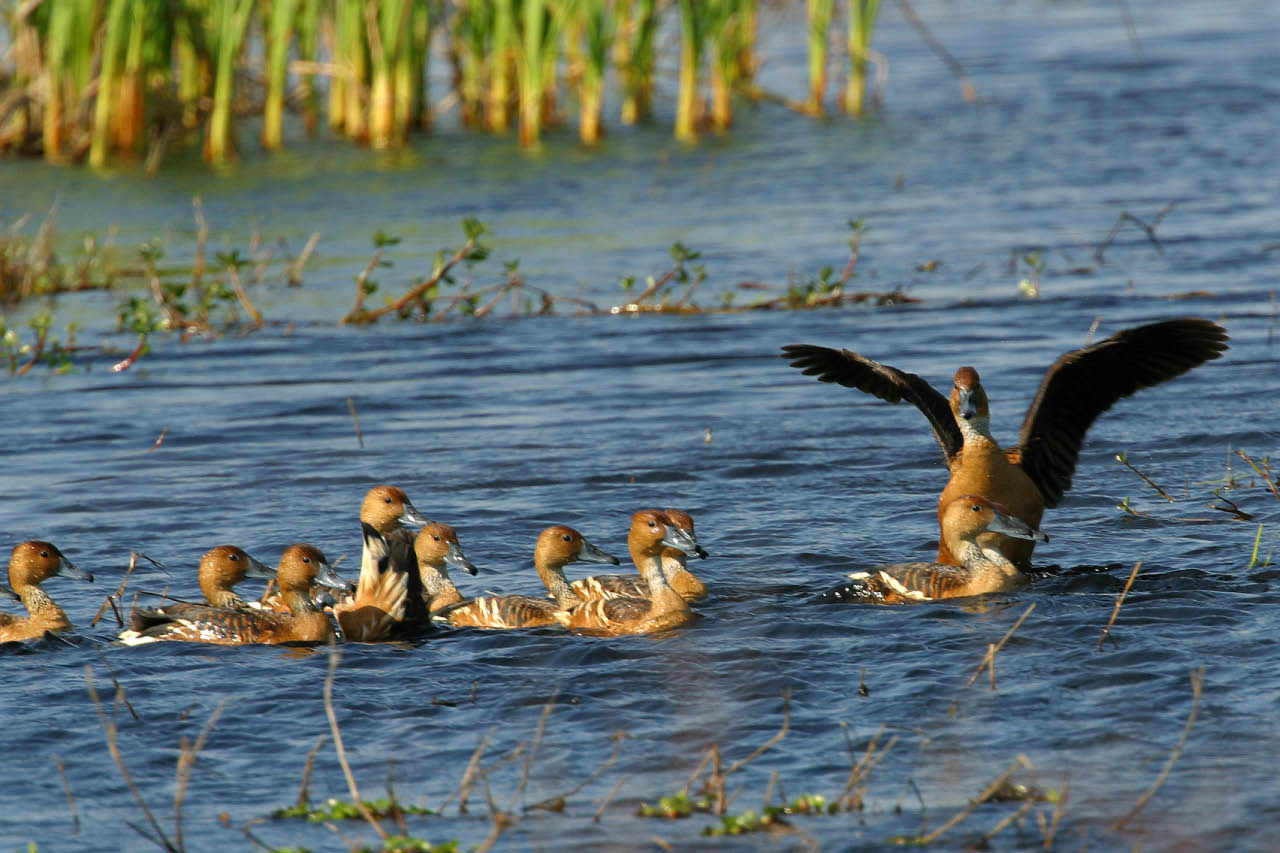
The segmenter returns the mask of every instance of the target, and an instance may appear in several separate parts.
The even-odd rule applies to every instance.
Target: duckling
[[[687,602],[671,586],[666,576],[661,555],[665,547],[677,548],[693,554],[698,546],[689,536],[673,524],[663,512],[656,510],[641,510],[634,514],[628,537],[629,549],[633,560],[640,569],[650,592],[649,598],[615,598],[584,601],[556,613],[557,620],[566,627],[603,635],[640,634],[655,632],[682,625],[694,618]]]
[[[908,399],[928,418],[951,473],[938,501],[940,528],[944,509],[957,497],[974,493],[1000,503],[1032,527],[1038,526],[1045,508],[1058,506],[1069,487],[1086,432],[1095,419],[1117,402],[1141,389],[1165,382],[1221,355],[1228,348],[1225,328],[1200,318],[1178,318],[1124,330],[1100,342],[1062,355],[1047,371],[1022,423],[1018,446],[1003,450],[990,433],[988,399],[974,367],[962,367],[956,372],[949,400],[919,377],[876,362],[855,352],[810,345],[783,346],[783,357],[809,375],[870,393],[892,404]],[[1019,566],[1028,566],[1035,543],[988,531],[979,538],[984,547],[992,544]],[[937,563],[961,564],[941,535]]]
[[[29,615],[24,618],[0,612],[0,642],[10,642],[38,638],[49,632],[67,631],[73,627],[65,612],[57,606],[39,584],[59,574],[93,582],[92,574],[78,568],[53,544],[40,540],[29,540],[14,546],[9,563],[9,582],[13,593],[26,607]]]
[[[574,593],[582,600],[622,597],[648,598],[650,588],[639,573],[624,575],[597,575],[573,581],[571,585]],[[707,593],[706,585],[687,568],[687,553],[679,548],[665,547],[661,556],[664,570],[670,584],[686,601],[691,603],[705,597]],[[693,519],[687,512],[667,508],[664,513],[673,525],[688,535],[695,545],[694,555],[702,559],[707,558],[707,552],[697,543]]]
[[[408,573],[389,569],[390,549],[384,537],[369,525],[361,523],[364,541],[359,582],[353,596],[335,605],[333,611],[346,640],[364,642],[376,642],[390,639],[405,615],[407,593]]]
[[[433,614],[449,606],[463,601],[463,597],[448,575],[448,566],[460,569],[473,576],[477,574],[477,567],[465,557],[453,528],[441,523],[432,523],[422,529],[415,540],[414,549],[422,586],[422,599],[427,610]]]
[[[557,625],[556,611],[580,603],[580,598],[571,590],[563,571],[563,566],[575,561],[618,564],[619,560],[588,542],[578,531],[566,526],[557,525],[546,528],[540,535],[534,548],[534,564],[539,576],[555,600],[526,595],[485,596],[458,603],[433,612],[433,620],[456,627],[465,626],[506,629]]]
[[[943,512],[943,530],[960,561],[960,565],[919,562],[891,565],[848,574],[852,582],[822,594],[822,600],[889,604],[970,596],[1016,588],[1026,582],[1026,575],[995,546],[981,544],[980,538],[983,533],[996,533],[1019,539],[1047,541],[1047,536],[1011,515],[1007,509],[980,496],[964,495],[949,501]]]
[[[130,645],[162,640],[196,642],[225,645],[260,643],[321,643],[337,637],[330,616],[316,608],[309,597],[314,583],[349,593],[351,585],[336,575],[319,549],[309,544],[295,544],[284,551],[277,570],[277,583],[290,612],[286,614],[265,610],[234,610],[194,604],[177,616],[156,610],[137,609],[130,616],[132,636],[121,635],[121,640]]]
[[[359,516],[362,525],[367,524],[384,537],[389,548],[389,568],[407,574],[408,596],[406,600],[406,616],[411,619],[425,619],[426,611],[422,604],[423,590],[415,556],[415,536],[404,525],[424,526],[432,522],[417,510],[402,489],[389,485],[380,485],[370,488],[362,502]],[[378,561],[362,556],[362,567],[377,567]],[[376,578],[362,578],[367,588],[371,589],[378,583]]]

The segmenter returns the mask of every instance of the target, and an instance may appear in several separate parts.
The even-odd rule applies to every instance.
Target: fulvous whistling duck
[[[390,639],[397,626],[405,617],[409,573],[391,569],[389,547],[384,537],[369,525],[361,523],[364,542],[362,550],[362,564],[358,583],[353,596],[335,605],[333,609],[345,639],[353,641],[374,642]]]
[[[135,609],[130,618],[131,631],[120,634],[120,640],[131,645],[161,640],[195,642],[225,645],[325,642],[337,636],[330,616],[317,608],[310,598],[312,586],[317,584],[342,591],[351,591],[351,585],[336,575],[320,550],[309,544],[295,544],[284,551],[277,570],[277,584],[290,613],[283,613],[267,610],[235,610],[192,604],[176,615],[159,610]]]
[[[72,624],[63,610],[57,606],[39,584],[59,574],[90,581],[93,575],[78,568],[51,543],[39,540],[30,540],[14,546],[9,563],[8,576],[12,594],[22,602],[28,612],[26,618],[0,612],[0,642],[19,641],[41,637],[46,632],[57,632],[69,630]]]
[[[620,597],[647,598],[649,593],[648,586],[639,573],[624,575],[597,575],[573,581],[571,585],[574,593],[583,600]],[[687,568],[687,553],[682,549],[667,546],[663,549],[661,557],[668,582],[687,602],[698,601],[707,595],[706,585]],[[708,554],[697,542],[693,519],[687,512],[667,508],[663,512],[675,527],[686,533],[695,545],[694,555],[703,560]]]
[[[535,544],[534,563],[539,576],[556,601],[528,595],[486,596],[458,603],[433,613],[433,620],[458,627],[467,626],[504,629],[548,626],[558,624],[556,614],[560,609],[578,604],[580,600],[570,587],[563,571],[564,565],[576,561],[618,565],[619,559],[600,550],[572,528],[556,525],[543,530]]]
[[[463,597],[448,575],[448,566],[460,569],[474,576],[478,573],[476,566],[464,556],[453,527],[440,523],[432,523],[422,529],[415,540],[414,549],[428,611],[433,614],[444,608],[462,601]]]
[[[847,575],[852,582],[823,594],[825,600],[856,601],[886,604],[960,597],[1007,590],[1025,583],[1027,577],[997,548],[980,544],[979,538],[982,533],[997,533],[1020,540],[1047,541],[1048,537],[1013,516],[1004,508],[982,497],[965,494],[950,501],[943,509],[942,524],[948,541],[953,543],[959,565],[918,562],[891,565]]]
[[[362,524],[367,524],[384,537],[389,548],[389,568],[407,574],[408,596],[406,603],[406,616],[411,619],[423,619],[426,611],[421,603],[423,597],[422,583],[417,570],[417,562],[414,555],[414,533],[404,529],[404,525],[423,526],[432,522],[416,509],[402,489],[389,485],[379,485],[370,489],[363,500],[359,516]],[[362,567],[371,562],[362,556]]]
[[[596,599],[579,603],[569,609],[555,612],[557,620],[566,627],[604,635],[641,634],[656,632],[681,625],[692,619],[693,615],[687,603],[671,586],[666,577],[661,557],[664,547],[675,547],[692,554],[698,546],[659,510],[641,510],[634,514],[628,537],[629,549],[633,560],[640,568],[650,593],[648,598],[624,598]]]
[[[1199,318],[1178,318],[1124,330],[1100,342],[1061,355],[1047,371],[1024,418],[1017,446],[1003,451],[990,433],[988,399],[974,367],[962,367],[956,372],[949,400],[919,377],[876,362],[854,352],[810,345],[783,346],[783,357],[809,375],[870,393],[891,404],[907,399],[927,416],[950,471],[950,478],[939,499],[939,520],[950,502],[961,495],[976,494],[1005,506],[1011,515],[1037,527],[1046,507],[1056,507],[1070,486],[1085,433],[1095,419],[1121,398],[1176,377],[1226,351],[1227,332],[1218,324]],[[978,539],[984,545],[993,545],[1019,566],[1027,566],[1035,543],[988,531]],[[937,562],[955,565],[960,561],[944,536],[940,536]]]

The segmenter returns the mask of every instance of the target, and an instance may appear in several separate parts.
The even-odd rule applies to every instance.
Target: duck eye
[[[47,558],[49,556],[49,552],[45,550],[41,550],[40,552],[40,556],[43,557]]]
[[[232,554],[230,554],[228,558],[232,561],[238,561],[238,555]]]
[[[562,536],[562,540],[566,542],[570,542],[572,541],[572,537],[568,534],[563,534]]]
[[[979,504],[974,504],[971,506],[971,510],[975,512],[981,512],[982,508]]]
[[[302,558],[302,562],[305,564],[309,564],[311,561],[310,557],[304,556]]]
[[[392,498],[388,496],[389,497],[384,497],[384,503],[389,504],[393,502]]]
[[[433,540],[437,542],[441,541],[439,535],[433,535]]]

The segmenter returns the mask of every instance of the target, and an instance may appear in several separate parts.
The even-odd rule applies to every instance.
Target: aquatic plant
[[[850,115],[861,116],[866,112],[866,63],[871,54],[871,42],[880,4],[879,0],[848,0],[848,20],[847,43],[849,67],[843,103],[844,111]]]
[[[269,152],[285,146],[286,113],[297,111],[308,134],[319,125],[323,86],[327,86],[328,124],[335,134],[378,149],[405,146],[415,129],[427,129],[432,120],[426,89],[433,38],[438,37],[454,71],[451,96],[440,103],[457,102],[464,127],[505,133],[518,115],[520,145],[537,147],[546,126],[559,120],[558,103],[567,91],[577,100],[579,139],[590,145],[602,138],[609,66],[616,70],[620,122],[628,124],[652,118],[660,33],[665,25],[679,34],[675,135],[693,141],[707,120],[720,133],[732,126],[732,97],[739,91],[759,96],[754,83],[760,0],[498,0],[419,3],[408,0],[187,0],[67,0],[12,5],[0,25],[11,46],[9,69],[0,68],[6,112],[0,119],[0,150],[42,155],[51,162],[87,162],[97,169],[146,154],[146,170],[153,173],[167,150],[200,133],[206,160],[221,169],[237,157],[236,118],[251,115],[261,118],[260,145]],[[802,110],[821,113],[835,0],[806,0],[810,85]],[[845,109],[861,114],[866,60],[878,3],[851,0],[849,41],[851,62]],[[261,95],[246,81],[261,81]],[[709,103],[701,87],[709,80]]]

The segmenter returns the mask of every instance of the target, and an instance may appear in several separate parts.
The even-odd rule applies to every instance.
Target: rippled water
[[[713,591],[694,625],[657,638],[589,639],[554,631],[450,633],[408,647],[347,645],[333,690],[351,765],[366,797],[383,796],[389,772],[401,800],[440,809],[481,741],[495,804],[520,816],[499,843],[513,849],[696,847],[868,847],[938,827],[1022,753],[1034,766],[1014,779],[1070,794],[1056,833],[1061,848],[1269,849],[1280,812],[1276,775],[1280,571],[1247,567],[1260,523],[1262,559],[1280,550],[1280,503],[1231,451],[1277,454],[1275,260],[1280,25],[1267,3],[1133,5],[1143,55],[1134,54],[1114,4],[920,7],[988,99],[981,110],[961,105],[951,80],[889,7],[876,42],[894,64],[884,114],[868,123],[813,123],[766,108],[744,112],[732,138],[685,151],[658,130],[618,133],[599,154],[556,140],[539,160],[512,156],[509,144],[447,134],[394,163],[338,147],[252,162],[223,182],[191,169],[159,184],[10,164],[0,167],[5,217],[59,201],[62,230],[119,225],[121,246],[170,227],[174,257],[190,246],[190,193],[202,191],[216,239],[242,245],[251,224],[296,244],[321,229],[321,251],[300,292],[267,285],[255,292],[272,324],[250,337],[165,343],[121,376],[105,355],[75,373],[6,383],[4,542],[45,536],[99,578],[94,586],[56,578],[47,587],[79,626],[73,636],[0,651],[9,781],[0,793],[0,843],[69,851],[149,846],[124,823],[144,820],[108,753],[84,673],[108,699],[116,677],[132,709],[115,710],[126,765],[169,833],[178,749],[225,702],[186,791],[183,831],[189,849],[249,847],[241,826],[295,800],[307,753],[328,730],[321,693],[329,658],[271,648],[113,647],[113,620],[88,624],[136,548],[167,564],[169,574],[141,564],[129,587],[194,594],[193,565],[207,547],[231,540],[270,562],[292,541],[312,541],[354,574],[357,505],[370,484],[399,483],[427,515],[453,523],[480,572],[465,591],[533,589],[528,552],[543,525],[567,522],[609,551],[622,552],[629,513],[653,505],[688,508],[712,557],[697,567]],[[854,568],[931,555],[944,468],[921,415],[803,377],[775,356],[786,342],[843,344],[942,384],[960,363],[978,366],[991,396],[995,434],[1011,442],[1044,368],[1062,351],[1131,325],[1185,313],[1221,320],[1233,336],[1225,358],[1120,404],[1092,428],[1066,504],[1047,514],[1036,562],[1047,570],[1023,591],[959,604],[883,608],[813,604],[812,595]],[[386,282],[424,265],[471,210],[495,225],[495,255],[516,258],[534,283],[611,302],[618,274],[660,271],[673,240],[703,250],[712,293],[746,279],[780,283],[845,261],[846,218],[867,220],[860,283],[878,290],[904,286],[920,305],[817,312],[334,327],[376,226],[406,237]],[[712,743],[732,763],[766,742],[783,725],[783,692],[791,695],[788,736],[728,780],[734,813],[805,793],[838,794],[870,738],[898,739],[866,780],[865,811],[792,819],[796,834],[704,839],[711,815],[671,823],[635,817],[636,805],[682,788]],[[409,820],[413,835],[476,846],[492,828],[481,784],[465,812]],[[1204,668],[1200,714],[1167,783],[1123,830],[1112,828],[1158,776],[1192,709],[1191,670]],[[345,843],[322,825],[268,820],[249,829],[269,844],[341,850]],[[1156,247],[1136,228],[1122,231],[1099,266],[1092,253],[1123,210],[1148,221],[1171,200]],[[1009,256],[1039,246],[1047,263],[1040,300],[1020,298]],[[350,798],[331,744],[316,753],[311,796]],[[943,839],[972,843],[1020,804],[987,803]],[[779,40],[770,56],[771,85],[798,87],[800,46]],[[1041,804],[992,842],[999,848],[1039,847]],[[986,652],[1033,603],[1035,608],[997,656],[995,681],[965,686]],[[534,733],[547,702],[553,706],[520,795],[523,758],[500,762]],[[1106,647],[1096,642],[1135,561],[1143,564]],[[86,294],[58,306],[93,323],[114,297]],[[1119,452],[1177,499],[1172,505],[1112,458]],[[1212,494],[1234,475],[1228,497],[1254,520],[1234,521]],[[564,813],[528,807],[567,794]],[[61,760],[75,804],[77,827],[55,764]],[[618,761],[592,780],[619,734]],[[341,831],[369,844],[369,828],[353,823]],[[357,404],[363,448],[347,409]]]

